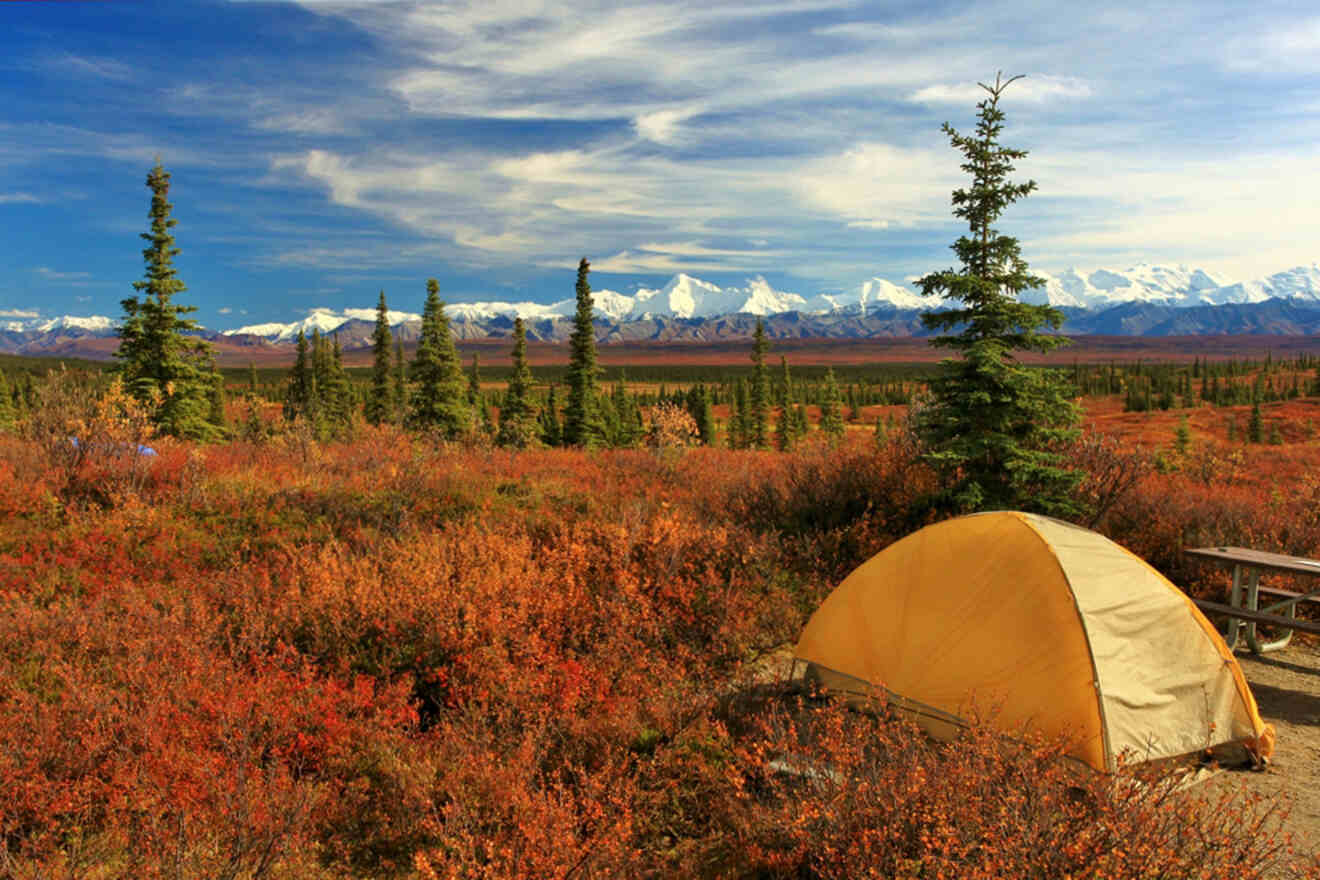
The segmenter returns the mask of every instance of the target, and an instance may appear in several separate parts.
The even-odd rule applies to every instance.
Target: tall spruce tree
[[[467,386],[443,304],[438,295],[438,282],[433,278],[427,281],[427,298],[424,308],[417,352],[410,371],[417,384],[412,400],[411,421],[416,428],[436,431],[444,439],[457,439],[472,430],[472,413],[467,401]]]
[[[707,388],[703,383],[698,383],[689,390],[687,398],[687,408],[695,423],[700,441],[702,445],[713,445],[715,429],[711,399]]]
[[[283,410],[284,419],[291,421],[299,417],[308,417],[311,408],[314,382],[308,348],[308,344],[304,331],[300,328],[296,340],[296,358],[290,374]]]
[[[12,427],[16,420],[15,408],[8,383],[3,370],[0,370],[0,431]]]
[[[501,411],[496,441],[499,445],[521,448],[533,445],[537,441],[538,431],[535,416],[535,409],[530,398],[533,379],[527,362],[525,326],[522,317],[516,317],[514,324],[514,345],[512,351],[512,371]]]
[[[172,263],[181,250],[174,246],[172,208],[168,198],[171,177],[158,160],[147,176],[146,185],[151,190],[150,231],[139,235],[149,244],[142,252],[146,266],[145,279],[132,283],[136,293],[120,302],[125,314],[117,330],[121,342],[115,355],[124,386],[136,399],[152,408],[152,420],[161,433],[198,439],[213,435],[216,427],[210,421],[210,398],[217,378],[210,345],[194,334],[201,326],[188,316],[197,308],[173,303],[173,296],[186,290]]]
[[[765,357],[769,347],[762,319],[758,317],[755,326],[753,348],[751,357],[754,365],[753,375],[749,391],[747,428],[748,432],[747,445],[758,449],[767,447],[769,442],[769,415],[771,391]]]
[[[371,425],[380,425],[390,421],[394,408],[390,385],[391,349],[394,341],[390,327],[385,295],[382,289],[379,295],[376,313],[376,322],[372,337],[373,347],[373,361],[372,382],[365,406],[365,418]]]
[[[781,355],[779,376],[775,389],[775,404],[786,409],[791,402],[792,385],[789,368],[785,357]]]
[[[551,385],[549,389],[545,406],[541,409],[540,422],[541,439],[544,444],[553,447],[562,445],[563,439],[555,387]]]
[[[467,378],[467,398],[471,406],[475,408],[479,405],[481,398],[481,381],[479,359],[479,355],[474,352],[472,358],[469,372]]]
[[[392,377],[391,401],[393,406],[394,420],[397,424],[403,424],[408,414],[410,401],[407,383],[406,363],[403,352],[402,341],[396,339],[394,351],[394,367]]]
[[[736,382],[731,402],[731,408],[728,435],[728,446],[732,449],[742,449],[747,448],[749,441],[749,413],[748,387],[745,378],[740,377]]]
[[[588,277],[590,266],[587,258],[582,258],[577,271],[574,329],[570,338],[570,360],[566,377],[568,396],[563,415],[562,441],[565,445],[592,447],[604,442],[605,429],[597,401],[597,377],[598,369],[593,317],[594,304]]]
[[[1048,352],[1066,341],[1037,331],[1043,326],[1058,329],[1064,314],[1050,306],[1021,303],[1018,294],[1045,281],[1029,273],[1016,239],[1002,234],[992,226],[1005,208],[1035,190],[1035,182],[1011,183],[1007,177],[1027,152],[999,145],[1004,114],[997,104],[1005,88],[1015,80],[997,75],[994,86],[980,84],[990,96],[979,103],[975,136],[963,136],[946,122],[942,129],[965,158],[962,168],[972,176],[972,186],[952,193],[953,214],[967,222],[970,230],[952,245],[962,267],[933,272],[918,280],[923,295],[944,297],[962,303],[962,308],[923,313],[924,327],[944,333],[931,339],[932,345],[954,349],[961,357],[945,360],[930,385],[931,403],[917,413],[916,427],[925,445],[927,461],[943,476],[945,506],[960,511],[987,509],[1026,509],[1058,515],[1077,513],[1074,491],[1082,474],[1068,468],[1061,447],[1075,435],[1078,413],[1065,382],[1054,371],[1029,370],[1016,360],[1015,351]]]
[[[841,411],[841,394],[833,371],[831,367],[826,374],[820,406],[820,427],[822,432],[833,441],[841,439],[845,432],[845,426]]]

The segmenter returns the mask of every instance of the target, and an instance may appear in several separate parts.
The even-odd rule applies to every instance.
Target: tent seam
[[[1069,596],[1076,614],[1084,636],[1087,654],[1092,670],[1092,679],[1100,725],[1106,771],[1113,773],[1116,769],[1105,706],[1105,700],[1092,645],[1091,633],[1077,599],[1077,595],[1067,570],[1062,563],[1053,545],[1035,526],[1031,519],[1033,515],[1018,511],[1013,511],[1014,516],[1028,528],[1046,548],[1059,570],[1068,588]]]

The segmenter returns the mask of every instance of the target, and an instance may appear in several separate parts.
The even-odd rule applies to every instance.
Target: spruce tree
[[[389,323],[385,294],[382,289],[379,295],[376,313],[376,322],[372,337],[373,345],[373,360],[372,383],[365,407],[365,418],[372,425],[380,425],[389,422],[395,405],[391,397],[390,376],[390,361],[393,339]]]
[[[392,378],[392,389],[391,400],[393,407],[394,419],[397,424],[403,424],[409,409],[410,402],[407,384],[407,376],[402,344],[402,340],[396,340],[394,352],[394,366]]]
[[[1263,442],[1264,437],[1263,432],[1263,420],[1259,402],[1255,402],[1252,406],[1248,423],[1247,434],[1249,442],[1258,444]]]
[[[124,387],[143,404],[151,407],[153,422],[161,433],[198,439],[214,434],[214,426],[209,422],[210,398],[217,377],[209,343],[193,335],[201,326],[189,316],[197,307],[175,304],[172,297],[186,290],[174,267],[172,259],[180,253],[171,231],[176,224],[168,197],[171,176],[158,161],[147,175],[146,185],[151,190],[150,231],[139,235],[150,245],[142,251],[146,266],[145,279],[132,283],[136,293],[121,301],[125,316],[117,329],[121,342],[115,354]]]
[[[728,443],[730,449],[742,449],[748,446],[750,432],[749,427],[749,405],[747,381],[743,378],[739,378],[736,383],[731,403]]]
[[[689,390],[687,398],[687,408],[695,423],[700,441],[704,445],[713,445],[715,428],[709,391],[704,384],[698,383]]]
[[[774,446],[778,451],[785,452],[790,451],[794,442],[791,424],[791,414],[787,406],[779,409],[775,420],[773,436],[774,440]]]
[[[256,396],[259,390],[258,377],[254,363],[250,361],[248,369],[248,395]]]
[[[563,439],[556,396],[555,386],[551,384],[545,406],[541,409],[540,425],[542,442],[548,446],[554,447],[563,444]]]
[[[480,404],[481,398],[481,382],[479,360],[479,355],[474,352],[472,356],[470,370],[467,377],[467,398],[470,405],[475,408]]]
[[[410,372],[417,385],[412,401],[411,422],[416,427],[437,432],[443,439],[456,439],[468,433],[472,427],[471,411],[467,401],[466,383],[443,304],[438,296],[438,282],[432,278],[427,281],[427,298],[424,308],[418,347]]]
[[[820,428],[825,435],[833,441],[839,440],[845,434],[845,427],[841,412],[841,394],[833,371],[831,367],[827,371],[821,405]]]
[[[604,430],[597,404],[597,360],[593,318],[594,305],[588,278],[590,267],[587,259],[582,257],[577,272],[574,329],[570,339],[570,361],[566,377],[568,397],[563,416],[562,441],[565,445],[592,447],[604,442]]]
[[[227,426],[227,422],[225,414],[225,395],[222,375],[216,372],[212,374],[211,386],[208,392],[208,404],[207,421],[214,430],[212,433],[216,435],[223,434]]]
[[[754,367],[752,379],[749,390],[748,437],[748,445],[759,449],[768,447],[769,438],[769,411],[771,403],[771,396],[768,373],[765,363],[765,356],[769,348],[762,319],[758,316],[753,337],[753,349],[751,357]]]
[[[13,426],[16,420],[16,416],[10,389],[3,370],[0,370],[0,431]]]
[[[537,427],[534,416],[534,408],[530,396],[533,378],[526,358],[526,333],[523,318],[517,317],[514,323],[514,346],[512,352],[513,367],[500,415],[499,429],[496,438],[499,445],[523,448],[534,444],[537,438]]]
[[[1005,208],[1035,190],[1035,182],[1011,183],[1008,176],[1026,152],[999,145],[1004,115],[997,102],[1012,80],[997,76],[993,86],[981,84],[990,96],[979,103],[976,136],[963,136],[946,122],[942,129],[967,160],[961,167],[973,177],[971,187],[953,191],[954,214],[969,224],[969,232],[952,245],[962,267],[933,272],[918,280],[923,296],[940,296],[961,303],[963,307],[922,314],[924,327],[946,333],[930,340],[932,345],[954,349],[961,357],[944,361],[930,384],[931,403],[917,414],[916,425],[926,449],[925,458],[944,478],[943,504],[955,510],[1028,509],[1061,516],[1077,512],[1074,492],[1082,474],[1068,468],[1061,448],[1075,436],[1078,413],[1066,384],[1053,372],[1028,370],[1015,359],[1015,351],[1049,352],[1065,340],[1038,332],[1043,325],[1057,330],[1065,316],[1052,306],[1021,303],[1019,293],[1043,284],[1044,279],[1029,273],[1017,241],[992,227]]]
[[[780,370],[778,379],[775,390],[775,404],[781,407],[787,408],[790,403],[791,393],[791,380],[789,368],[785,357],[781,356],[780,363]]]
[[[795,404],[792,409],[792,418],[789,424],[791,428],[791,438],[794,443],[806,437],[810,429],[810,425],[806,409],[803,404]]]
[[[330,351],[328,378],[325,388],[325,397],[328,420],[331,424],[331,430],[337,435],[341,435],[351,428],[356,408],[356,401],[352,386],[343,367],[341,348],[337,333],[333,335]]]
[[[307,417],[311,406],[314,380],[309,355],[307,340],[304,331],[300,328],[296,340],[296,359],[291,371],[283,411],[284,419],[291,421],[299,417]]]

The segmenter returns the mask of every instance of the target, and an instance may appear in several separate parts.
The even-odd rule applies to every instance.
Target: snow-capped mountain
[[[874,277],[842,293],[836,294],[819,294],[807,301],[805,311],[812,313],[824,313],[855,310],[864,315],[875,310],[924,310],[944,304],[942,299],[922,297],[918,292],[878,277]]]
[[[729,314],[747,313],[761,316],[803,310],[807,302],[801,295],[776,290],[762,277],[750,278],[745,287],[722,287],[685,274],[675,276],[660,290],[640,289],[633,298],[629,318],[635,320],[660,317],[669,318],[703,318]]]
[[[1320,262],[1236,283],[1207,271],[1182,265],[1139,264],[1125,269],[1069,269],[1055,275],[1041,273],[1046,284],[1023,294],[1023,300],[1070,308],[1070,324],[1080,332],[1163,333],[1312,332],[1308,309],[1320,314]],[[921,297],[910,280],[904,285],[876,276],[840,292],[820,292],[808,298],[772,287],[763,277],[750,278],[742,285],[723,286],[681,273],[658,289],[642,288],[630,295],[604,289],[593,292],[597,322],[605,339],[724,338],[750,332],[751,316],[776,317],[771,332],[799,335],[900,335],[921,330],[914,313],[944,305],[939,299]],[[576,306],[574,298],[550,303],[488,301],[445,304],[455,335],[465,339],[507,334],[513,317],[523,317],[534,339],[563,339]],[[346,350],[369,345],[375,308],[353,308],[337,311],[321,308],[294,322],[253,324],[206,335],[241,345],[291,343],[299,333],[338,334]],[[117,320],[105,316],[18,317],[0,322],[0,352],[65,352],[70,341],[112,337]],[[391,310],[388,319],[405,340],[414,338],[421,315]],[[1293,309],[1289,314],[1229,312],[1233,310],[1276,308]]]
[[[16,333],[21,332],[47,333],[73,330],[96,334],[113,332],[117,320],[103,316],[61,316],[49,319],[35,318],[10,320],[0,323],[0,329]]]
[[[1036,273],[1046,278],[1046,285],[1022,296],[1026,301],[1064,307],[1101,309],[1122,303],[1135,302],[1181,306],[1204,305],[1200,297],[1225,285],[1227,280],[1203,270],[1180,265],[1164,266],[1143,263],[1121,271],[1103,268],[1088,271],[1071,268],[1055,276],[1044,273]]]
[[[1198,292],[1196,305],[1219,305],[1231,303],[1257,303],[1272,299],[1315,302],[1320,303],[1320,264],[1314,263],[1309,266],[1298,266],[1261,279],[1224,285],[1211,290]]]
[[[232,336],[241,334],[261,337],[273,342],[293,342],[300,331],[308,337],[318,330],[323,336],[332,333],[351,320],[376,321],[375,309],[347,309],[340,312],[322,308],[313,310],[305,319],[290,323],[268,323],[249,325],[230,330],[221,331],[223,335]],[[420,315],[390,310],[387,315],[393,327],[409,321],[420,320]]]

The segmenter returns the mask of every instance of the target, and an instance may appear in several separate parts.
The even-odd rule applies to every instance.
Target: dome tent
[[[1136,761],[1173,757],[1220,746],[1268,759],[1274,733],[1261,719],[1245,678],[1221,636],[1184,594],[1144,561],[1098,533],[1047,517],[1017,512],[991,512],[957,518],[931,525],[891,545],[852,572],[823,602],[802,631],[795,655],[827,689],[857,694],[875,690],[937,738],[951,739],[974,707],[993,708],[997,728],[1068,737],[1072,756],[1098,770],[1113,771],[1122,753]]]

